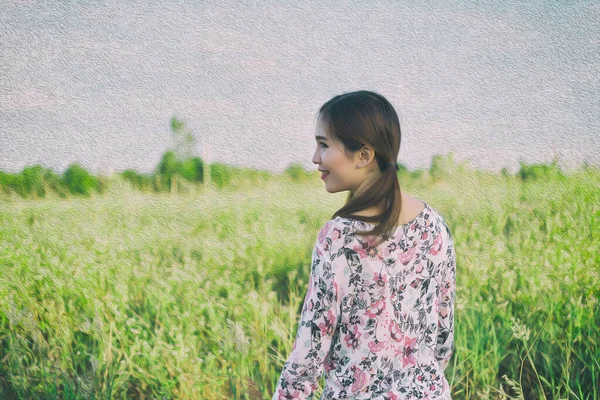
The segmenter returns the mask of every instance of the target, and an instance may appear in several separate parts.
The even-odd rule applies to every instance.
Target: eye
[[[322,142],[318,144],[323,148],[327,148],[328,146]]]

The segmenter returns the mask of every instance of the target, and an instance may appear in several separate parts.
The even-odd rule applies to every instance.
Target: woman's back
[[[381,94],[371,91],[360,90],[335,96],[320,107],[315,127],[316,146],[312,161],[320,172],[326,191],[330,193],[349,192],[346,202],[320,230],[313,250],[310,278],[293,349],[284,366],[273,399],[307,399],[313,397],[320,375],[325,372],[327,382],[321,399],[450,399],[449,387],[443,372],[452,353],[455,276],[455,256],[450,232],[442,217],[426,203],[418,215],[416,201],[400,191],[400,166],[397,162],[401,140],[400,122],[393,105]]]
[[[375,236],[357,236],[354,232],[374,228],[371,224],[350,218],[337,217],[327,222],[320,231],[313,252],[311,275],[294,347],[284,367],[273,399],[310,398],[316,389],[316,383],[324,371],[326,379],[322,399],[450,399],[448,384],[443,372],[452,353],[455,279],[455,252],[450,232],[443,217],[425,202],[424,208],[413,220],[398,227],[390,238],[375,247]]]

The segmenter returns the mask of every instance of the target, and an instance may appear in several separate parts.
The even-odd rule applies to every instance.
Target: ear
[[[360,168],[364,167],[368,165],[372,162],[375,157],[375,153],[373,149],[372,148],[368,146],[364,146],[358,153],[357,151],[357,167]]]

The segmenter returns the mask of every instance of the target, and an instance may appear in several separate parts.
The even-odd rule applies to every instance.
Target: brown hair
[[[323,123],[328,135],[342,143],[346,153],[359,151],[365,145],[371,146],[375,152],[375,158],[382,173],[381,178],[370,185],[363,193],[356,197],[350,192],[344,206],[338,210],[332,215],[332,219],[337,216],[356,219],[364,222],[375,223],[375,227],[370,231],[356,231],[359,236],[371,235],[376,236],[381,235],[381,240],[387,240],[393,233],[397,226],[401,208],[401,195],[399,182],[395,166],[389,166],[390,162],[395,164],[399,153],[401,138],[399,118],[394,108],[388,100],[376,92],[361,90],[335,96],[321,106],[317,116]],[[367,216],[355,215],[359,211],[374,206],[383,207],[383,212],[375,216]]]

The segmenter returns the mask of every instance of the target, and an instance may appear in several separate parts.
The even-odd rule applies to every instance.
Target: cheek
[[[328,149],[323,149],[321,152],[321,157],[324,159],[328,160],[329,163],[333,165],[337,164],[336,159],[337,159],[336,155],[332,150]]]

